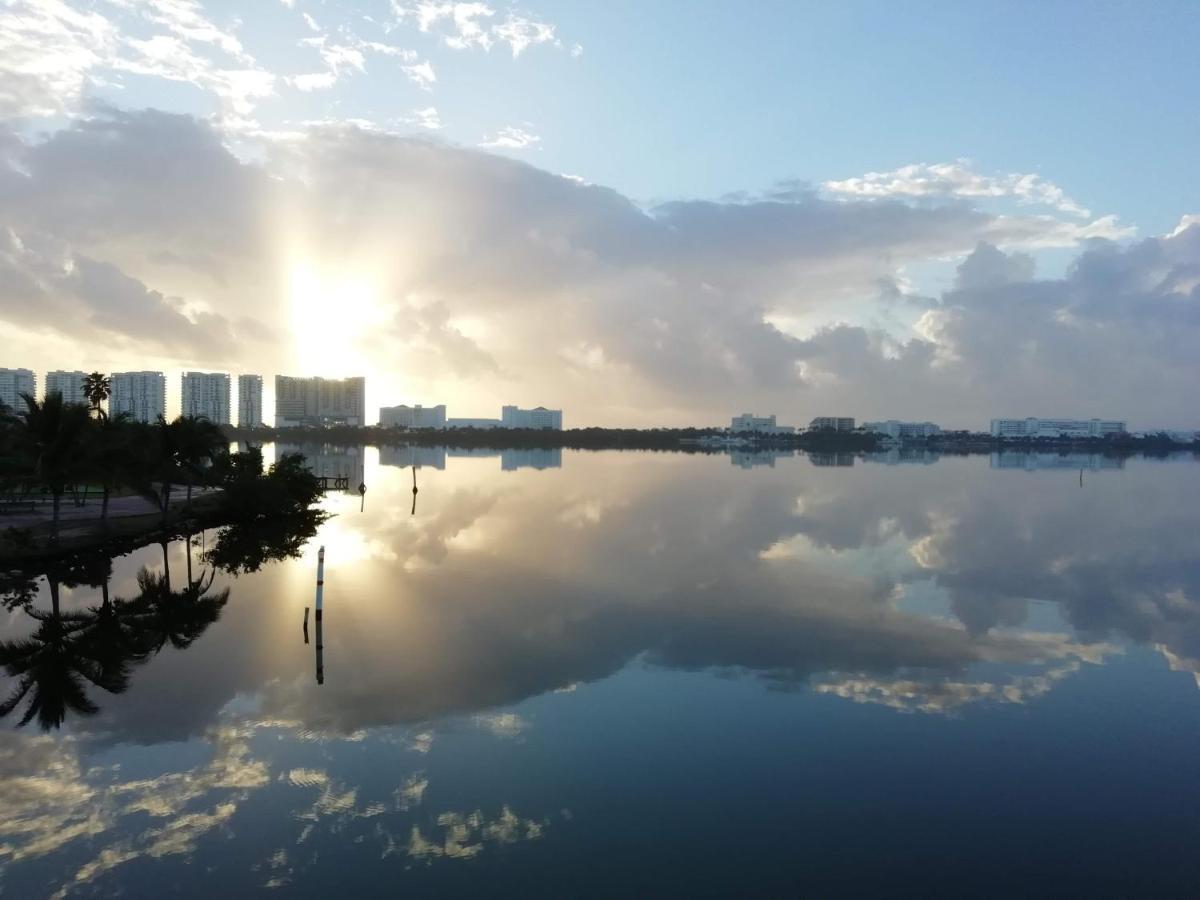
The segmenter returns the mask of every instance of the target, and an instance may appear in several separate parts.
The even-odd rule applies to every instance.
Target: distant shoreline
[[[410,429],[374,426],[289,427],[248,429],[222,426],[228,439],[256,443],[323,444],[386,446],[436,446],[501,449],[569,449],[592,450],[622,449],[703,453],[774,448],[815,451],[870,452],[900,447],[925,449],[950,454],[1063,450],[1115,455],[1158,454],[1190,450],[1200,452],[1200,442],[1181,443],[1162,436],[1135,437],[1130,435],[1100,438],[1000,438],[978,433],[949,432],[917,440],[896,441],[879,434],[863,432],[811,431],[794,434],[754,434],[730,435],[721,429],[628,429],[594,428],[557,430],[541,429]]]

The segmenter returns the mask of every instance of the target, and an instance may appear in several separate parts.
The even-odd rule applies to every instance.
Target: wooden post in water
[[[316,622],[315,631],[316,647],[315,651],[316,661],[316,681],[318,685],[323,685],[324,681],[323,640],[323,624],[318,615]]]
[[[324,561],[325,557],[325,549],[323,546],[319,548],[315,603],[315,618],[318,625],[322,622],[323,610]]]
[[[309,607],[306,606],[304,610],[303,628],[304,642],[307,646],[309,642],[308,624],[309,620]]]

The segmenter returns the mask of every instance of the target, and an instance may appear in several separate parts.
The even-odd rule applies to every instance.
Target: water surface
[[[27,695],[0,724],[0,888],[9,897],[295,894],[366,896],[1195,896],[1200,882],[1200,741],[1200,467],[1190,460],[983,456],[604,453],[328,448],[309,450],[319,471],[369,485],[361,511],[357,491],[327,498],[334,514],[298,557],[234,576],[204,562],[215,533],[115,559],[108,577],[57,586],[64,625],[133,648],[105,670],[46,654]],[[42,577],[32,606],[3,613],[2,639],[46,644],[52,597]],[[313,603],[317,545],[327,548],[322,684],[318,684],[314,622],[305,643],[304,610]],[[17,726],[36,696],[62,727]]]

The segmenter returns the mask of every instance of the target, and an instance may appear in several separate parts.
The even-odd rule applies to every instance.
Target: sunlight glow
[[[307,262],[291,266],[289,284],[290,312],[296,362],[307,375],[339,376],[361,374],[363,351],[360,342],[386,315],[375,286],[369,278],[333,269],[320,269]]]

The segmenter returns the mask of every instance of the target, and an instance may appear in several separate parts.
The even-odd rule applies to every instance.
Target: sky
[[[563,407],[565,425],[719,425],[746,411],[801,425],[817,415],[934,420],[949,428],[984,428],[992,416],[1124,417],[1133,428],[1200,427],[1192,390],[1200,374],[1200,182],[1194,171],[1200,140],[1200,17],[1193,3],[1054,3],[550,2],[519,4],[426,0],[0,0],[0,367],[164,370],[173,412],[182,369],[265,374],[279,374],[366,375],[369,406],[447,403],[450,416],[497,416],[500,404]]]

